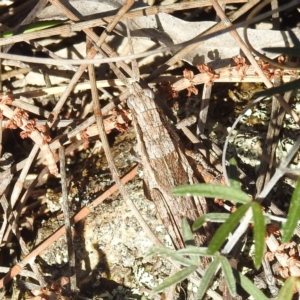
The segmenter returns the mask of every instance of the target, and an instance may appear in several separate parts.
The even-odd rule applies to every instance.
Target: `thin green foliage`
[[[196,219],[192,226],[192,230],[194,231],[197,230],[202,227],[202,225],[206,222],[223,223],[227,221],[231,214],[229,213],[208,213]],[[263,215],[264,220],[264,224],[268,224],[272,222],[271,221],[270,219],[267,215]]]
[[[232,269],[234,275],[237,283],[256,300],[266,300],[270,299],[266,297],[262,291],[257,288],[254,284],[254,283],[241,273],[234,269]]]
[[[213,262],[211,262],[206,271],[205,274],[202,279],[197,291],[197,299],[202,299],[206,292],[214,276],[218,269],[220,262],[220,258],[218,255]]]
[[[208,197],[213,198],[218,198],[231,201],[235,203],[246,203],[250,201],[250,197],[239,188],[230,187],[222,185],[207,184],[203,184],[187,185],[181,186],[174,188],[172,193],[176,196],[191,195]]]
[[[184,280],[193,273],[197,270],[198,266],[197,265],[193,265],[191,266],[186,268],[172,276],[171,276],[168,278],[162,283],[156,287],[151,291],[154,293],[158,293],[173,285],[178,283]]]
[[[293,277],[289,277],[284,283],[284,284],[280,290],[280,291],[278,295],[277,300],[291,300],[293,296],[294,291],[296,284],[296,278]]]
[[[193,231],[197,230],[202,227],[205,222],[210,221],[210,222],[223,223],[230,217],[230,214],[228,213],[209,213],[202,216],[201,216],[195,220],[192,226]]]
[[[225,241],[231,232],[236,228],[238,224],[245,214],[248,209],[250,208],[251,204],[251,202],[248,203],[243,205],[238,208],[228,219],[225,223],[220,226],[214,235],[209,244],[208,248],[210,253],[212,254],[219,250],[222,245]]]
[[[230,181],[231,187],[217,185],[201,184],[176,187],[173,192],[174,195],[181,196],[185,194],[230,200],[236,203],[243,203],[233,214],[223,213],[212,213],[201,216],[193,223],[192,230],[198,230],[206,221],[219,222],[224,222],[217,230],[210,242],[208,248],[195,246],[193,235],[188,221],[184,218],[182,224],[184,241],[187,248],[172,252],[159,250],[160,253],[169,254],[169,258],[173,259],[178,262],[182,262],[187,268],[179,272],[157,287],[154,291],[159,291],[186,278],[195,270],[200,261],[199,256],[210,256],[214,258],[206,270],[197,291],[197,299],[202,299],[206,292],[212,280],[219,268],[221,266],[227,286],[232,296],[236,296],[236,283],[239,283],[245,291],[252,295],[254,299],[267,299],[263,293],[245,276],[237,271],[232,269],[226,257],[221,256],[218,252],[228,237],[237,227],[245,215],[248,209],[252,209],[253,215],[251,222],[254,224],[254,240],[255,244],[254,263],[255,268],[258,269],[261,265],[265,243],[266,224],[271,221],[263,215],[261,207],[258,203],[252,202],[249,196],[241,190],[236,171],[236,164],[234,160],[231,163],[231,175],[236,178]],[[289,222],[286,223],[285,230],[286,236],[289,237],[293,232],[298,220],[297,216],[300,216],[300,201],[296,201],[300,196],[299,181],[293,195],[292,204],[289,215]],[[286,288],[281,293],[283,294],[288,293]],[[288,282],[288,288],[290,283]]]
[[[234,297],[237,295],[236,288],[236,282],[233,274],[232,269],[229,262],[227,258],[223,256],[220,256],[220,260],[222,269],[224,276],[225,281],[227,285],[229,291],[232,297]]]
[[[41,30],[53,27],[63,23],[65,21],[57,20],[53,20],[49,21],[44,21],[33,24],[24,25],[24,29],[22,30],[20,27],[20,31],[18,28],[18,32],[27,33]],[[12,36],[14,31],[13,30],[9,30],[2,33],[3,38],[4,37],[8,37]]]
[[[201,216],[195,220],[192,226],[192,228],[194,231],[197,230],[203,226],[203,225],[207,220],[207,219],[206,215],[203,215]]]
[[[182,221],[182,230],[184,242],[186,246],[186,247],[191,246],[195,246],[195,244],[194,237],[189,224],[186,218],[183,218]]]
[[[237,162],[235,158],[231,158],[229,162],[228,174],[229,178],[230,186],[235,188],[237,189],[241,189],[241,185],[238,174],[237,166]]]
[[[283,229],[283,233],[282,242],[285,243],[289,241],[291,239],[298,222],[300,218],[300,177],[298,177],[297,183],[295,189],[293,193],[289,210],[288,215],[287,222],[284,224]]]
[[[194,256],[192,255],[205,256],[213,256],[207,252],[207,247],[200,247],[194,246],[190,246],[187,248],[177,250],[177,254],[183,255]]]
[[[183,218],[182,221],[182,226],[183,236],[184,242],[187,248],[196,246],[194,239],[194,237],[189,224],[186,218]],[[189,259],[191,259],[195,265],[198,265],[200,261],[199,256],[193,256]]]
[[[147,253],[148,256],[156,254],[167,257],[169,259],[171,259],[185,266],[189,266],[193,265],[193,261],[192,261],[188,258],[184,257],[184,255],[180,254],[176,251],[172,249],[166,247],[162,247],[154,246],[149,249]]]
[[[253,211],[254,231],[255,250],[254,265],[257,270],[260,266],[262,261],[264,249],[265,239],[266,229],[264,221],[264,218],[261,207],[258,203],[254,202],[251,205]]]

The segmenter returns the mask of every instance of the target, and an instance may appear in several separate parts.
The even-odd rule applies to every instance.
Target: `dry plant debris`
[[[155,6],[147,6],[141,1],[111,1],[104,3],[93,1],[70,1],[69,7],[58,0],[42,1],[2,1],[0,21],[3,36],[0,40],[1,79],[0,84],[0,143],[2,224],[0,228],[2,297],[41,299],[60,298],[131,299],[131,297],[149,299],[195,299],[195,279],[191,278],[193,284],[185,282],[161,295],[151,295],[150,291],[179,267],[160,257],[145,257],[146,250],[156,244],[183,249],[184,245],[181,235],[182,202],[170,196],[171,189],[185,176],[196,182],[226,184],[219,158],[223,154],[215,144],[221,147],[234,121],[251,101],[255,92],[293,79],[298,76],[299,63],[268,53],[270,61],[253,57],[251,48],[260,49],[269,46],[293,46],[295,42],[286,31],[286,14],[293,25],[288,25],[295,38],[300,38],[300,32],[297,26],[298,12],[282,12],[282,27],[287,37],[285,42],[278,28],[261,30],[245,27],[248,37],[244,44],[242,28],[219,35],[215,32],[231,22],[242,16],[248,17],[251,8],[257,4],[262,5],[269,1],[221,0],[225,12],[213,1],[182,2],[175,4],[160,3]],[[265,143],[268,122],[274,120],[274,105],[268,100],[259,103],[245,113],[229,142],[228,157],[236,154],[245,173],[242,182],[244,188],[255,198],[256,171],[265,163],[269,166],[263,173],[266,179],[256,185],[257,190],[268,181],[276,165],[289,150],[297,137],[299,107],[297,95],[290,102],[280,95],[275,97],[289,114],[285,119],[280,142],[273,142],[273,156],[266,163]],[[280,243],[280,232],[269,227],[263,264],[265,277],[269,276],[264,289],[266,295],[276,296],[283,280],[293,276],[299,276],[300,268],[297,238],[287,244]],[[272,204],[261,204],[276,214],[284,215],[287,211],[286,205],[295,182],[285,176],[280,192],[272,194]],[[136,83],[139,78],[137,67],[147,84],[156,91],[155,96],[147,96],[153,111],[146,117],[137,100],[127,107],[129,94],[147,93]],[[168,165],[159,169],[156,149],[170,139],[177,150],[170,155],[169,165],[178,160],[185,172],[183,177]],[[202,199],[195,204],[199,213],[201,204],[210,212],[237,210],[232,203],[216,198],[214,204]],[[258,273],[251,265],[251,249],[246,249],[237,257],[241,262],[240,270],[248,268],[248,277],[252,280]],[[40,21],[48,22],[54,19],[62,21],[55,27],[24,33],[25,26]],[[153,120],[161,126],[158,132],[165,132],[165,139],[158,143],[154,131],[145,138],[147,129]],[[146,148],[148,139],[155,141],[152,150],[136,149],[143,157],[132,156],[132,149],[136,143],[136,135],[140,144]],[[215,284],[207,293],[208,298],[223,299],[227,289],[218,289]],[[172,200],[166,213],[159,209],[156,190],[162,190],[162,203]],[[64,205],[70,208],[71,227],[61,213]],[[199,113],[205,126],[205,132],[196,130]],[[216,35],[212,39],[200,40],[203,32]],[[197,240],[199,244],[210,237],[202,234]],[[223,21],[218,23],[214,21],[215,11]],[[137,66],[126,63],[139,57]],[[298,156],[293,161],[292,168],[298,168]],[[72,255],[72,247],[75,258],[74,265],[69,265]],[[112,58],[108,64],[101,61],[108,57]],[[65,165],[59,153],[65,153]],[[89,65],[83,58],[94,60]],[[247,299],[247,294],[240,294],[241,299]],[[143,163],[138,172],[136,163]],[[215,281],[221,284],[222,279],[216,277]],[[6,34],[12,28],[15,34]],[[197,21],[202,18],[210,21]]]

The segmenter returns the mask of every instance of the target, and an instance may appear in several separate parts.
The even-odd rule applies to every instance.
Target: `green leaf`
[[[218,268],[220,262],[219,257],[215,257],[217,258],[212,262],[211,262],[206,270],[204,275],[198,288],[197,293],[197,299],[202,299],[206,292]]]
[[[52,20],[50,21],[46,21],[40,22],[33,24],[24,25],[24,30],[19,31],[22,33],[27,33],[36,31],[53,27],[63,23],[65,21],[57,20]],[[3,32],[2,37],[9,37],[13,35],[14,30],[11,30]]]
[[[189,245],[195,246],[195,244],[194,237],[189,224],[186,218],[183,218],[182,221],[182,231],[184,242],[186,246],[191,246]]]
[[[235,203],[246,203],[250,201],[250,197],[239,189],[222,185],[208,184],[197,184],[193,185],[188,185],[176,187],[173,190],[173,195],[177,196],[190,195],[201,196],[213,198],[218,198],[232,201]]]
[[[260,266],[262,261],[264,249],[265,241],[265,237],[266,229],[264,221],[264,218],[261,207],[257,202],[252,202],[251,206],[253,211],[254,232],[255,250],[255,252],[254,265],[257,270]]]
[[[151,247],[147,252],[147,256],[159,254],[158,255],[164,256],[169,259],[176,261],[185,266],[189,266],[194,265],[193,261],[185,257],[183,256],[185,255],[178,254],[178,252],[172,249],[170,249],[166,247],[162,247],[154,246],[155,247]]]
[[[208,213],[196,219],[192,226],[192,230],[194,231],[197,230],[202,227],[202,226],[205,222],[209,221],[217,223],[223,223],[229,218],[231,214],[227,213]]]
[[[207,222],[208,221],[219,223],[223,223],[229,218],[231,214],[229,213],[209,213],[205,214]]]
[[[198,229],[206,222],[211,221],[209,222],[219,223],[223,223],[232,215],[229,213],[208,213],[204,215],[195,220],[194,224],[193,222],[192,230],[194,231]],[[267,224],[271,223],[271,219],[267,215],[263,215],[264,219],[264,223]],[[200,226],[198,226],[198,221],[199,223]],[[252,221],[253,223],[253,220]]]
[[[232,269],[232,271],[238,284],[250,295],[256,300],[268,300],[268,299],[261,290],[258,289],[254,284],[254,283],[241,273],[234,269]]]
[[[253,95],[253,97],[259,97],[263,96],[268,97],[266,96],[271,96],[278,93],[283,93],[292,90],[300,88],[300,79],[298,79],[284,84],[277,87],[272,88],[258,92]]]
[[[184,280],[191,274],[197,270],[198,266],[191,266],[187,268],[186,268],[183,270],[168,278],[163,282],[152,290],[153,293],[158,293],[173,285],[178,283]]]
[[[220,226],[214,235],[210,242],[208,247],[209,253],[213,254],[214,253],[219,250],[222,245],[232,231],[235,229],[239,222],[251,205],[251,202],[248,203],[243,205],[238,208],[229,218],[225,223]]]
[[[229,160],[229,168],[228,173],[230,184],[230,186],[235,188],[237,189],[241,189],[241,184],[240,182],[238,173],[237,168],[237,162],[235,158],[234,157]]]
[[[292,238],[295,228],[300,217],[300,177],[298,177],[297,183],[293,193],[289,210],[287,218],[287,222],[284,224],[283,229],[283,233],[282,242],[285,243],[289,241]]]
[[[233,274],[232,269],[229,262],[227,258],[223,256],[220,256],[220,260],[222,268],[222,270],[224,274],[224,278],[226,282],[228,289],[231,295],[231,296],[235,297],[237,295],[236,288],[236,282]]]
[[[192,255],[203,256],[212,256],[212,255],[208,253],[208,249],[209,248],[205,247],[189,246],[188,248],[184,248],[184,249],[177,250],[177,254],[184,255],[184,256],[187,255],[194,256]]]
[[[286,48],[288,47],[268,47],[264,48],[261,48],[265,51],[272,53],[276,53],[283,54],[296,57],[299,57],[300,51],[300,47]]]
[[[194,246],[196,246],[194,239],[194,237],[189,224],[186,218],[183,218],[182,221],[182,229],[184,242],[187,248]],[[190,257],[191,261],[196,265],[198,265],[200,261],[200,260],[198,256],[194,256]]]
[[[295,278],[293,277],[289,277],[284,283],[284,284],[280,290],[279,294],[278,295],[277,300],[288,300],[292,299],[294,291],[295,283]]]
[[[201,216],[195,220],[192,226],[192,230],[195,231],[202,227],[203,225],[206,221],[206,215],[203,215]]]

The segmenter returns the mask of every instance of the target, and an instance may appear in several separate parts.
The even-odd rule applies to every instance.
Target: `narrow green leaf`
[[[182,232],[185,245],[188,246],[190,245],[195,246],[195,244],[194,237],[189,224],[186,218],[183,218],[182,221]]]
[[[192,230],[194,231],[197,230],[202,227],[204,223],[208,221],[218,223],[223,223],[229,218],[231,214],[227,213],[208,213],[196,219],[192,226]]]
[[[33,24],[24,25],[24,30],[22,30],[19,32],[26,33],[32,32],[36,31],[53,27],[63,23],[65,21],[57,20],[53,20],[49,21],[44,21]],[[3,32],[2,37],[8,37],[13,35],[13,30],[11,30]]]
[[[206,292],[218,268],[220,261],[219,262],[219,257],[215,257],[217,258],[212,262],[211,262],[206,270],[204,275],[198,288],[197,293],[197,299],[202,299]]]
[[[234,157],[230,159],[229,162],[228,177],[229,175],[230,186],[235,188],[237,189],[241,189],[241,184],[240,182],[238,173],[237,168],[237,162],[235,158]]]
[[[191,255],[204,256],[212,256],[212,255],[208,253],[208,248],[206,247],[188,246],[190,247],[178,250],[177,251],[176,253],[182,255],[188,255],[193,256]]]
[[[208,221],[219,223],[223,223],[229,218],[231,214],[229,213],[209,213],[205,214],[207,222]]]
[[[270,299],[266,297],[263,292],[256,287],[253,282],[241,273],[234,269],[232,269],[232,271],[235,277],[237,283],[250,295],[256,300],[267,300]]]
[[[288,47],[268,47],[264,48],[261,48],[265,51],[272,53],[276,53],[283,54],[291,56],[299,57],[300,49],[300,47],[286,48]]]
[[[150,248],[149,249],[146,254],[147,256],[159,254],[160,255],[167,255],[167,256],[172,254],[175,253],[176,253],[176,251],[172,249],[165,247],[158,246],[154,246]]]
[[[254,265],[257,270],[260,266],[262,261],[264,249],[265,242],[266,226],[265,228],[264,218],[261,207],[257,202],[252,202],[251,206],[253,211],[254,232],[255,250],[255,252]]]
[[[210,242],[208,247],[209,253],[214,253],[219,250],[222,245],[227,238],[230,233],[231,232],[235,229],[239,222],[251,205],[250,201],[249,203],[243,205],[238,208],[229,218],[225,223],[220,226],[214,235]]]
[[[284,84],[277,87],[272,88],[258,92],[253,95],[253,97],[259,97],[263,96],[268,97],[266,96],[271,96],[278,93],[284,93],[284,92],[300,88],[300,79],[298,79]]]
[[[173,285],[178,283],[184,280],[191,274],[197,270],[198,266],[191,266],[187,268],[186,268],[183,270],[168,278],[163,282],[152,290],[153,293],[158,293]]]
[[[202,227],[203,225],[206,221],[206,215],[203,215],[201,216],[195,220],[192,226],[192,230],[195,231]]]
[[[280,291],[278,295],[277,300],[291,300],[293,296],[295,284],[295,278],[293,277],[289,277],[284,283],[284,284],[280,290]]]
[[[203,196],[205,197],[216,198],[216,197],[221,199],[233,201],[235,203],[246,203],[250,201],[250,197],[239,189],[222,185],[208,184],[197,184],[193,185],[189,185],[181,186],[174,188],[172,193],[176,196],[189,195]]]
[[[182,221],[182,225],[183,239],[185,244],[187,248],[194,246],[196,246],[194,239],[194,237],[189,224],[186,218],[183,218]],[[200,261],[199,256],[191,256],[190,258],[192,262],[196,265],[198,265]]]
[[[300,177],[299,175],[296,186],[293,193],[287,218],[287,222],[284,224],[283,228],[283,232],[282,243],[286,243],[292,238],[295,228],[300,217]]]
[[[235,297],[237,295],[236,288],[236,282],[233,274],[232,269],[229,262],[227,258],[223,256],[220,256],[220,260],[222,268],[222,270],[224,274],[224,278],[226,282],[228,289],[231,295],[231,296]]]
[[[210,222],[219,223],[223,223],[232,215],[229,213],[208,213],[196,219],[192,226],[192,230],[194,231],[197,230],[202,227],[204,223],[210,221]],[[264,223],[267,224],[271,223],[271,219],[266,215],[263,215],[264,219]]]
[[[149,249],[146,254],[148,256],[157,254],[166,257],[167,259],[171,259],[175,261],[176,261],[185,266],[190,266],[194,265],[194,262],[189,259],[185,257],[181,254],[178,254],[176,250],[170,249],[166,247],[162,247],[154,246]]]

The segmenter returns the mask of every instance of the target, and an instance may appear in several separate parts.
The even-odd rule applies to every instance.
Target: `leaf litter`
[[[151,244],[122,200],[118,197],[110,199],[96,208],[87,218],[75,227],[75,243],[77,260],[78,287],[85,292],[86,297],[98,296],[108,300],[117,297],[123,299],[132,296],[132,291],[139,294],[149,290],[169,275],[171,266],[167,261],[156,258],[145,258],[144,253]],[[109,186],[113,183],[109,175],[101,147],[97,150],[92,139],[89,144],[85,144],[70,153],[67,169],[70,179],[69,198],[73,213],[91,201],[98,194],[105,190],[105,184]],[[137,18],[129,24],[136,52],[144,52],[159,44],[168,46],[189,40],[214,25],[213,21],[189,22],[165,13]],[[52,85],[62,85],[67,84],[73,73],[63,68],[43,67],[39,69],[33,64],[23,65],[2,61],[4,68],[3,76],[19,68],[28,69],[26,73],[18,73],[2,81],[2,91],[10,94],[32,92],[34,104],[49,112],[61,92],[42,100],[35,91],[44,86],[49,77]],[[249,115],[245,116],[233,140],[229,153],[236,148],[242,163],[254,168],[258,163],[270,108],[266,102],[255,107]],[[166,72],[167,76],[178,75],[185,68],[191,69],[198,64],[209,63],[213,70],[233,64],[232,58],[241,52],[228,33],[205,42],[185,57],[183,62],[179,62],[172,71]],[[228,109],[228,114],[215,115],[221,106],[227,107],[233,101],[227,92],[229,88],[241,92],[248,92],[249,86],[243,90],[241,84],[230,84],[230,88],[224,84],[214,83],[212,93],[213,102],[206,130],[210,140],[222,145],[224,134],[230,126],[228,120],[233,119],[237,113],[232,109]],[[35,217],[27,213],[20,219],[20,225],[25,223],[24,218],[32,226],[30,230],[23,229],[21,233],[28,236],[31,241],[33,237],[32,228],[38,229],[33,245],[35,247],[64,223],[59,210],[50,212],[46,204],[36,208]],[[68,255],[65,237],[61,237],[47,248],[40,256],[44,261],[40,266],[51,281],[66,275]],[[119,163],[120,173],[124,174],[135,164],[128,152],[134,143],[132,136],[132,129],[113,125],[109,130],[114,158]],[[61,38],[55,36],[39,41],[43,46],[47,47],[56,54],[66,58],[85,58],[85,43],[81,33]],[[167,234],[156,216],[155,209],[152,203],[144,199],[141,178],[128,186],[140,210],[161,240],[170,245]],[[82,91],[78,93],[73,93],[61,112],[62,118],[83,119],[92,114],[88,108],[90,100],[89,92]],[[107,3],[88,1],[70,1],[77,11],[90,19],[104,15],[109,15],[120,5],[111,1]],[[258,49],[270,45],[285,46],[281,32],[273,30],[263,30],[249,29],[249,39],[254,47]],[[21,140],[17,134],[9,132],[6,128],[6,138],[2,143],[5,151],[13,152],[17,163],[26,156],[30,148],[30,142]],[[51,176],[46,183],[35,190],[28,203],[32,204],[38,200],[42,203],[49,195],[59,203],[61,198],[58,179]],[[199,96],[186,97],[186,91],[180,93],[178,99],[170,100],[169,104],[176,113],[185,115],[200,109],[197,103]],[[127,38],[112,35],[107,40],[120,55],[128,55]],[[290,130],[287,124],[283,134],[284,138],[281,143],[281,151],[287,150],[297,134]],[[145,73],[151,73],[161,58],[149,57],[141,60],[141,66]],[[98,79],[104,82],[113,77],[107,65],[101,65],[97,71]],[[79,124],[74,123],[51,131],[52,138],[72,130]],[[123,87],[109,87],[101,102],[119,94]],[[38,19],[52,19],[58,16],[56,8],[52,14],[47,11],[50,6],[38,14]],[[36,162],[29,175],[39,174],[42,160]],[[124,23],[115,28],[118,33],[124,34]],[[244,106],[251,96],[232,106]],[[295,27],[291,31],[299,38],[299,28]],[[29,53],[31,49],[22,44],[23,49]],[[276,152],[279,158],[287,152]],[[294,105],[297,112],[297,100]],[[296,158],[293,163],[298,166]],[[125,120],[130,122],[130,116]],[[130,138],[123,138],[129,134]],[[287,41],[292,46],[292,41]],[[180,293],[175,297],[180,298]],[[45,103],[42,107],[39,103]],[[294,122],[290,120],[292,127]]]

